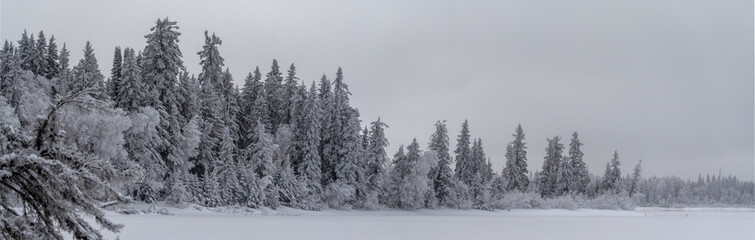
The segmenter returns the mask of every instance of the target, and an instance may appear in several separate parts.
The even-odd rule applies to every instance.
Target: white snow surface
[[[162,210],[162,214],[152,213],[129,215],[108,211],[107,215],[111,220],[127,225],[119,234],[104,232],[109,239],[155,239],[355,239],[562,239],[751,239],[755,239],[755,208],[689,208],[685,209],[639,208],[634,211],[581,209],[575,210],[549,209],[522,209],[490,211],[444,209],[411,211],[392,209],[385,209],[377,211],[341,210],[308,211],[286,208],[277,209],[215,208],[211,209],[191,206],[182,209],[158,206],[155,210]],[[147,209],[149,205],[134,205],[135,210]]]

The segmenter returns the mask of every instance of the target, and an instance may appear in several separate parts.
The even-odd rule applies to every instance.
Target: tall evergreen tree
[[[331,163],[335,163],[335,178],[343,185],[347,185],[357,190],[357,195],[361,195],[359,191],[362,187],[363,175],[363,165],[360,161],[361,149],[359,114],[357,110],[352,108],[349,104],[349,97],[350,93],[347,84],[343,82],[343,73],[339,66],[334,83],[334,89],[333,104],[331,118],[336,124],[331,126],[332,128],[328,130],[336,134],[333,139],[330,153],[334,153],[331,157]]]
[[[431,135],[428,149],[436,152],[438,159],[437,166],[433,167],[430,173],[430,177],[433,182],[433,189],[440,206],[450,207],[454,207],[457,203],[453,180],[453,173],[450,166],[452,160],[449,151],[449,138],[446,126],[445,121],[437,121],[435,124],[436,131]]]
[[[47,57],[47,52],[48,48],[47,41],[43,32],[44,31],[40,31],[35,45],[34,46],[33,54],[34,55],[30,56],[31,60],[32,72],[37,75],[47,76],[48,72],[48,68],[46,59]]]
[[[294,137],[291,152],[291,157],[294,162],[297,162],[295,170],[299,177],[300,182],[304,184],[305,188],[305,192],[304,196],[301,200],[301,204],[304,208],[311,209],[319,209],[322,195],[321,178],[321,161],[318,149],[320,142],[320,110],[318,96],[314,82],[305,98],[297,103],[300,109],[293,119],[294,127]]]
[[[260,113],[254,111],[254,106],[257,98],[261,96],[264,98],[261,80],[261,76],[258,66],[253,73],[250,72],[246,78],[243,86],[241,90],[239,104],[240,108],[240,112],[238,116],[239,131],[239,147],[243,149],[249,144],[250,140],[253,136],[256,122],[261,116],[259,116]]]
[[[455,174],[456,179],[471,187],[479,182],[478,175],[476,171],[476,163],[474,162],[470,139],[468,120],[465,120],[462,126],[461,132],[457,139],[457,147],[454,152],[456,155],[455,159],[456,163]]]
[[[46,76],[49,80],[60,75],[60,58],[58,52],[57,45],[55,42],[55,38],[53,34],[49,39],[49,43],[47,49],[47,53],[45,61],[47,66],[46,72]]]
[[[321,168],[322,172],[322,183],[325,185],[335,180],[335,173],[334,150],[333,145],[335,144],[334,139],[335,132],[334,131],[336,123],[334,118],[332,109],[333,105],[333,94],[331,90],[332,86],[330,81],[324,74],[320,80],[319,91],[319,96],[321,112],[320,120],[321,128],[321,134],[320,132],[321,140],[319,150],[321,156],[322,164]]]
[[[385,149],[389,144],[389,143],[385,136],[385,130],[388,126],[379,119],[371,123],[369,134],[366,136],[369,140],[366,150],[366,171],[365,169],[367,205],[378,205],[381,199],[385,200],[385,189],[383,188],[386,178],[386,174],[385,165],[388,164],[388,157]]]
[[[521,127],[519,124],[514,135],[515,139],[508,145],[506,155],[507,161],[502,173],[503,176],[507,183],[506,191],[514,190],[526,191],[529,184],[529,179],[527,176],[526,149],[525,136]]]
[[[60,58],[59,62],[60,64],[59,73],[63,79],[64,78],[67,77],[70,71],[69,66],[69,59],[70,53],[68,49],[66,48],[66,44],[64,43],[62,48],[61,49],[60,54]]]
[[[274,59],[271,67],[271,71],[267,73],[264,86],[266,96],[269,107],[270,121],[271,121],[270,126],[271,132],[276,132],[279,125],[284,122],[285,116],[288,113],[285,107],[287,102],[285,98],[285,90],[283,87],[283,78],[277,60]]]
[[[572,136],[571,142],[569,146],[569,155],[570,165],[572,172],[573,179],[571,180],[571,184],[570,189],[578,193],[583,194],[587,191],[587,186],[590,182],[589,175],[586,164],[583,160],[583,154],[580,148],[583,144],[579,139],[578,133],[575,131]]]
[[[618,153],[619,152],[615,151],[613,157],[607,165],[601,189],[605,192],[609,192],[616,193],[620,192],[621,188],[621,172],[619,168],[620,163]]]
[[[137,110],[140,107],[146,106],[145,87],[141,77],[142,75],[140,66],[137,63],[134,54],[134,49],[126,48],[124,52],[124,60],[120,74],[122,74],[122,78],[120,82],[121,87],[117,88],[117,93],[113,100],[114,100],[116,106],[130,112]]]
[[[283,92],[284,94],[283,99],[282,124],[290,124],[293,118],[293,112],[296,99],[296,95],[298,94],[298,83],[299,79],[296,75],[296,66],[292,63],[287,73],[283,87]]]
[[[87,41],[84,50],[84,57],[80,60],[78,64],[72,71],[72,76],[73,80],[72,85],[71,92],[78,92],[87,89],[94,89],[97,93],[94,97],[101,99],[104,97],[101,92],[104,86],[104,77],[100,71],[94,53],[91,43]]]
[[[575,185],[572,181],[574,180],[574,172],[572,168],[568,157],[563,155],[559,162],[558,169],[554,193],[555,195],[559,196],[567,194],[577,190],[570,188]]]
[[[32,33],[30,37],[25,29],[21,38],[18,42],[17,54],[19,59],[21,63],[21,68],[24,70],[33,70],[32,59],[34,55],[35,46],[34,37]]]
[[[562,159],[563,144],[560,141],[560,136],[556,136],[551,139],[547,139],[549,145],[545,148],[546,153],[542,167],[542,169],[539,173],[538,178],[538,185],[540,193],[544,197],[553,197],[555,193],[559,170],[559,166]]]
[[[114,99],[116,98],[119,91],[118,88],[120,87],[122,76],[122,71],[123,59],[120,47],[116,46],[114,52],[114,56],[111,71],[111,76],[109,82],[109,86],[108,86],[110,97]]]

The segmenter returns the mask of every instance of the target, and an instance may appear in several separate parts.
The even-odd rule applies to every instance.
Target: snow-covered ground
[[[493,212],[473,210],[425,210],[409,211],[388,209],[379,211],[344,211],[328,210],[316,212],[284,208],[274,211],[231,209],[214,210],[190,208],[183,209],[167,208],[171,215],[150,214],[124,215],[113,212],[108,213],[108,218],[127,225],[118,236],[123,239],[350,239],[574,239],[755,239],[755,211],[751,209],[682,209],[640,208],[635,211],[591,210],[554,210],[527,209]],[[106,233],[112,240],[116,234]]]

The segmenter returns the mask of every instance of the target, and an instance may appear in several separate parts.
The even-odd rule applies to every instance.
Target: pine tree
[[[583,194],[587,191],[587,186],[590,182],[589,175],[586,164],[583,160],[583,154],[580,148],[583,145],[580,141],[578,137],[578,133],[574,132],[572,136],[571,142],[569,146],[569,152],[570,168],[572,169],[572,173],[573,179],[571,180],[571,184],[570,189],[578,193]]]
[[[526,143],[524,142],[525,136],[521,127],[519,124],[514,135],[515,139],[507,147],[506,156],[507,162],[502,172],[503,176],[507,183],[506,190],[510,191],[515,189],[521,191],[526,191],[529,184],[529,179],[527,176],[528,173],[526,160]]]
[[[546,155],[543,162],[542,169],[539,173],[538,178],[538,183],[539,191],[543,197],[553,197],[556,192],[556,186],[559,173],[559,166],[562,159],[563,144],[560,143],[560,136],[556,136],[551,139],[547,139],[548,145],[546,149]]]
[[[114,53],[113,64],[111,71],[111,75],[108,88],[110,97],[114,99],[116,98],[119,91],[118,88],[120,87],[122,76],[123,59],[120,47],[115,47]]]
[[[449,151],[449,138],[446,126],[445,121],[438,121],[435,123],[436,131],[431,135],[428,149],[435,152],[436,152],[439,161],[429,174],[433,182],[433,189],[436,195],[436,198],[441,206],[450,207],[455,207],[458,202],[455,192],[453,180],[453,173],[450,166],[452,160]]]

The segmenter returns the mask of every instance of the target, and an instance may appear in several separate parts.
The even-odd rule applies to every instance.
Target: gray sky
[[[530,171],[540,170],[547,138],[559,135],[567,141],[573,131],[579,131],[590,171],[600,174],[616,149],[623,160],[622,170],[626,174],[642,158],[646,175],[674,175],[695,179],[698,173],[716,173],[733,174],[745,179],[753,179],[754,171],[753,1],[545,1],[392,1],[156,1],[39,1],[3,0],[0,6],[0,39],[17,41],[24,30],[54,34],[60,44],[66,42],[72,52],[72,64],[77,63],[86,40],[91,40],[103,74],[108,75],[114,46],[144,48],[146,35],[156,19],[167,16],[181,27],[180,45],[187,69],[196,75],[200,70],[197,53],[203,44],[203,30],[214,32],[224,41],[220,50],[238,85],[256,65],[266,73],[274,57],[285,67],[295,61],[301,79],[311,82],[325,73],[332,77],[338,66],[343,66],[345,79],[353,94],[352,105],[360,109],[364,123],[372,122],[379,116],[390,125],[387,135],[392,144],[388,152],[391,156],[399,144],[408,144],[414,136],[425,148],[436,120],[447,119],[453,146],[464,119],[469,119],[472,137],[482,137],[486,151],[491,157],[496,172],[503,168],[505,147],[518,123],[522,123],[528,142]]]

